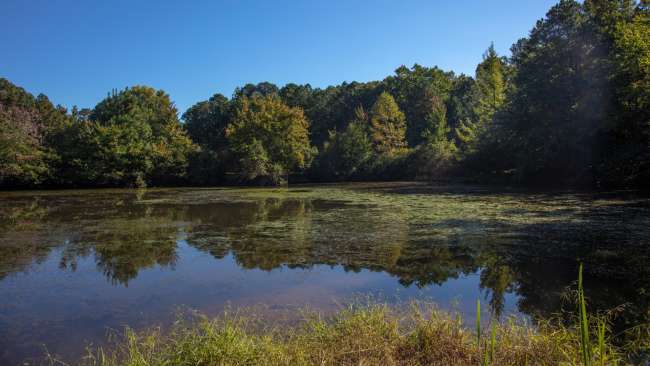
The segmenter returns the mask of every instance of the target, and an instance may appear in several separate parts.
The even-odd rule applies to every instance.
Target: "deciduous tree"
[[[279,183],[286,178],[288,173],[307,167],[311,161],[313,154],[309,141],[309,124],[301,109],[288,107],[276,96],[255,96],[251,98],[245,97],[238,98],[233,121],[227,129],[227,136],[233,151],[239,162],[239,174],[250,181],[259,177],[270,179],[272,183]]]

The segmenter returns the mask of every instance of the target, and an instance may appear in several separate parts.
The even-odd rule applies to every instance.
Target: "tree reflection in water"
[[[180,239],[220,260],[230,253],[241,268],[270,271],[280,268],[310,268],[317,265],[338,265],[351,272],[366,270],[388,273],[406,287],[439,285],[461,276],[479,273],[480,285],[496,317],[504,312],[504,298],[508,293],[517,296],[520,311],[535,316],[549,316],[561,309],[564,290],[574,282],[578,262],[583,261],[590,280],[587,292],[595,308],[606,309],[626,303],[629,308],[618,321],[621,327],[648,322],[650,270],[647,265],[650,255],[649,201],[643,198],[602,196],[570,193],[544,194],[517,192],[494,192],[463,187],[432,188],[427,186],[394,184],[309,187],[293,190],[271,189],[180,189],[137,191],[100,191],[28,194],[6,194],[0,203],[0,280],[42,261],[54,249],[61,250],[60,269],[74,271],[80,258],[93,258],[97,268],[113,284],[127,286],[143,269],[155,267],[173,268],[178,259],[177,245]]]

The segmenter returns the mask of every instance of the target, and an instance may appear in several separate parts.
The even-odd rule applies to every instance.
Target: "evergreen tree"
[[[502,59],[496,54],[493,43],[483,56],[483,60],[477,67],[475,81],[477,115],[481,124],[489,123],[498,109],[504,104],[506,88]]]
[[[207,101],[203,101],[196,104],[191,107],[183,114],[184,126],[189,136],[194,142],[203,147],[208,148],[214,151],[222,151],[226,146],[226,142],[225,131],[231,119],[230,101],[221,94],[215,94]]]
[[[339,131],[343,131],[346,127],[350,120],[354,118],[355,109],[360,105],[366,108],[370,108],[375,101],[380,91],[378,82],[372,82],[364,83],[352,82],[343,84],[336,86],[331,86],[324,89],[315,89],[307,105],[301,106],[304,110],[307,117],[311,124],[311,139],[314,146],[321,147],[327,140],[329,136],[329,132],[333,130]]]
[[[395,70],[395,75],[386,78],[383,82],[386,91],[392,95],[405,115],[406,121],[406,138],[409,146],[414,147],[424,142],[426,133],[431,129],[427,117],[432,109],[431,103],[434,98],[442,100],[446,103],[453,86],[453,73],[444,71],[436,67],[429,68],[416,64],[409,68],[402,66]]]
[[[607,51],[601,37],[594,33],[582,4],[572,0],[563,0],[549,10],[545,19],[538,22],[528,38],[517,43],[513,50],[512,63],[518,69],[514,78],[515,87],[503,112],[498,121],[500,132],[494,135],[508,150],[501,158],[512,162],[511,167],[522,181],[539,184],[561,184],[592,183],[593,170],[600,147],[600,138],[607,131],[612,103],[609,94],[610,88],[607,70]],[[494,155],[487,151],[482,151],[485,156]]]
[[[189,155],[188,168],[188,177],[190,184],[211,185],[222,183],[225,177],[226,171],[231,162],[228,142],[226,136],[226,130],[232,118],[232,105],[226,97],[220,94],[215,94],[208,100],[197,103],[188,109],[183,115],[184,127],[192,141],[198,145],[198,149]]]
[[[461,75],[454,80],[454,85],[447,103],[447,119],[449,128],[454,131],[459,128],[464,121],[469,121],[470,124],[477,119],[474,103],[474,98],[475,82],[473,78],[463,75]]]
[[[472,91],[472,114],[463,116],[456,127],[455,132],[456,137],[466,150],[472,150],[475,141],[478,137],[488,126],[492,121],[495,114],[505,102],[506,94],[506,84],[504,74],[504,62],[497,54],[492,44],[483,55],[483,61],[477,66],[475,80]]]
[[[279,88],[275,84],[268,82],[261,82],[257,84],[249,83],[242,87],[236,89],[233,96],[233,99],[244,97],[251,98],[255,96],[258,97],[275,96],[279,96]]]
[[[405,116],[400,110],[393,97],[388,92],[383,92],[378,97],[370,112],[370,117],[371,135],[374,147],[376,152],[382,154],[390,154],[398,151],[406,147],[405,134],[406,129]]]
[[[426,140],[425,143],[419,146],[417,152],[417,172],[418,176],[429,179],[434,179],[442,177],[449,174],[450,169],[455,165],[458,159],[458,151],[456,146],[449,136],[450,130],[447,123],[446,107],[441,100],[435,99],[432,102],[433,109],[427,118],[433,130],[425,135]]]
[[[325,144],[321,153],[318,157],[314,165],[314,171],[312,175],[329,180],[342,180],[359,177],[359,172],[366,168],[374,153],[372,142],[369,137],[368,124],[368,117],[363,107],[359,106],[355,111],[355,119],[350,122],[344,131],[340,132],[331,130],[329,139]]]
[[[473,78],[444,71],[436,67],[402,66],[382,81],[344,83],[321,89],[307,85],[288,84],[281,88],[267,81],[235,89],[232,100],[218,94],[187,109],[180,125],[176,109],[166,93],[146,87],[136,87],[111,94],[91,110],[66,109],[52,104],[45,95],[34,96],[0,78],[0,187],[30,187],[42,185],[131,185],[188,182],[199,184],[217,184],[234,170],[250,181],[262,177],[278,183],[287,173],[308,168],[314,152],[310,146],[316,146],[322,151],[310,173],[321,178],[346,179],[366,178],[389,179],[411,177],[418,173],[435,178],[461,164],[464,171],[480,176],[500,175],[519,178],[520,182],[542,184],[592,183],[618,187],[650,187],[650,6],[648,0],[560,0],[534,27],[528,36],[513,44],[509,60],[499,56],[492,45],[486,50]]]
[[[628,1],[608,2],[591,0],[585,3],[591,8],[594,17],[611,43],[610,54],[611,70],[615,99],[615,112],[609,117],[617,123],[613,136],[604,153],[604,169],[601,173],[603,183],[618,186],[632,186],[648,188],[650,180],[650,6],[647,1],[639,2],[635,9]]]

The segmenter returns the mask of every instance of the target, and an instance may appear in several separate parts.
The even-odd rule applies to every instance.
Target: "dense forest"
[[[512,45],[510,57],[499,56],[492,45],[486,51],[473,77],[418,65],[397,68],[393,74],[380,81],[344,83],[322,89],[304,85],[288,84],[282,87],[266,82],[238,87],[230,98],[217,94],[190,107],[181,117],[167,93],[143,85],[112,92],[92,109],[55,107],[45,95],[34,96],[5,79],[0,79],[0,184],[1,188],[244,184],[281,184],[290,181],[401,180],[441,180],[454,179],[515,184],[601,188],[650,188],[650,2],[646,0],[562,0],[537,22],[529,34]]]

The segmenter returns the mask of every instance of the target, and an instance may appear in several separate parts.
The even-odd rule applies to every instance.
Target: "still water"
[[[568,305],[564,295],[575,280],[579,261],[584,263],[588,294],[592,310],[625,306],[616,321],[620,330],[650,320],[650,199],[627,194],[557,192],[536,193],[463,186],[431,186],[414,183],[376,183],[253,189],[218,188],[198,189],[103,190],[0,193],[0,365],[41,360],[46,351],[70,362],[81,356],[86,345],[101,345],[107,334],[128,325],[137,328],[168,324],[184,308],[217,315],[226,308],[262,306],[265,314],[297,315],[304,306],[327,313],[363,295],[391,303],[423,298],[472,318],[476,300],[481,298],[488,316],[550,317]]]

